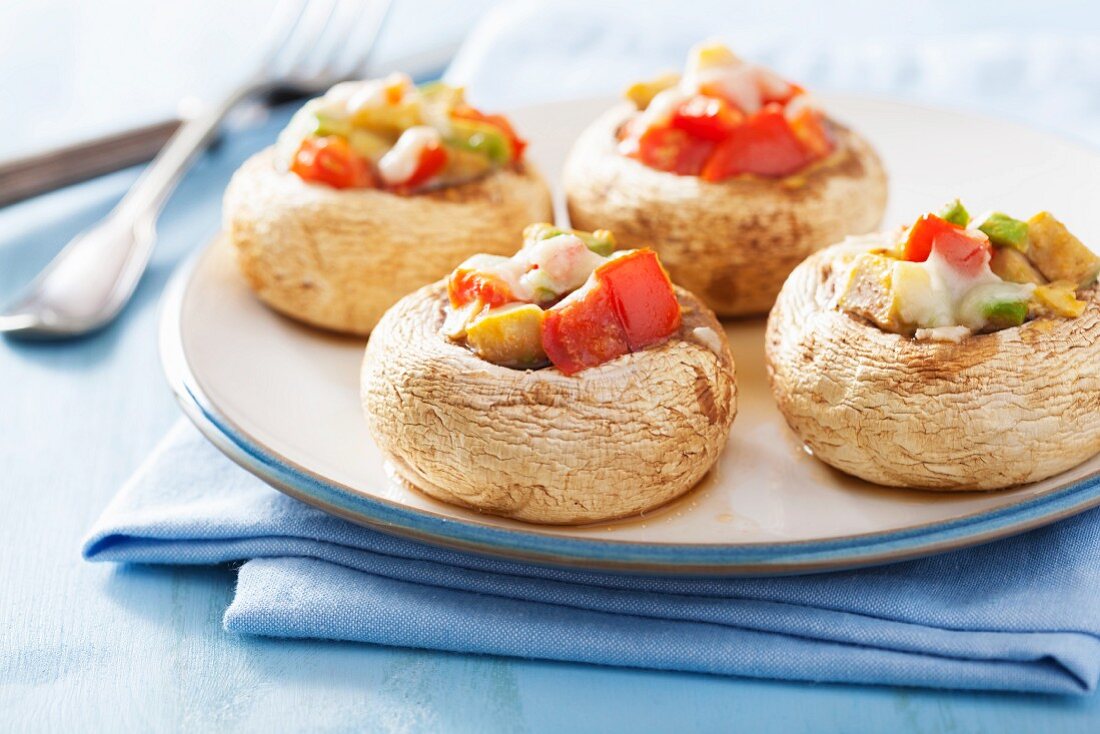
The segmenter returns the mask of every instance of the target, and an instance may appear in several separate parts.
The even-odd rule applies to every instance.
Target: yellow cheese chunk
[[[1069,281],[1079,288],[1087,287],[1095,281],[1100,270],[1100,258],[1068,231],[1064,225],[1049,213],[1044,211],[1037,214],[1028,220],[1028,233],[1030,241],[1027,257],[1036,268],[1050,281]]]
[[[895,294],[892,285],[892,275],[896,260],[880,255],[866,253],[858,256],[853,263],[846,286],[838,301],[838,305],[845,310],[869,320],[884,330],[896,332],[902,332],[902,325],[898,317]]]
[[[488,311],[466,327],[466,341],[478,356],[490,362],[510,367],[526,367],[538,365],[547,360],[541,342],[541,327],[544,311],[536,304],[513,304]]]
[[[1046,282],[1044,278],[1023,253],[1015,249],[1004,247],[995,249],[989,266],[996,275],[1006,281],[1017,283],[1033,283],[1038,285]]]
[[[661,75],[653,80],[634,83],[625,91],[624,96],[633,103],[640,110],[646,109],[657,94],[678,84],[680,79],[678,74],[670,72]]]
[[[1077,299],[1073,282],[1060,281],[1050,284],[1037,286],[1033,295],[1036,315],[1055,316],[1067,318],[1076,318],[1082,314],[1086,306],[1085,302]]]

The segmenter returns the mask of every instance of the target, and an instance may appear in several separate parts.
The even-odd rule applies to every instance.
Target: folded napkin
[[[658,71],[682,69],[688,47],[703,38],[724,39],[740,56],[767,65],[814,91],[871,94],[1013,118],[1100,144],[1100,38],[1093,9],[1082,6],[1045,4],[1040,12],[1033,3],[1005,0],[964,3],[948,0],[915,3],[812,3],[801,0],[774,0],[768,3],[731,3],[726,0],[697,0],[687,7],[682,3],[640,3],[636,0],[544,0],[506,4],[481,23],[463,46],[446,74],[449,81],[468,85],[471,98],[487,108],[620,93],[630,80],[650,78]]]
[[[862,571],[770,579],[718,579],[651,577],[546,568],[431,547],[354,525],[280,494],[227,460],[188,423],[181,421],[108,507],[85,543],[84,556],[93,561],[190,564],[242,561],[235,596],[223,619],[227,631],[271,636],[352,640],[381,644],[754,677],[1080,694],[1094,691],[1100,671],[1100,517],[1097,511],[1010,540],[918,561]]]

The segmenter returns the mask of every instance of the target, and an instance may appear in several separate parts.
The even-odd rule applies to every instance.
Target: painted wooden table
[[[1100,700],[788,683],[471,656],[340,643],[302,642],[239,637],[222,631],[221,616],[230,599],[236,573],[230,568],[116,567],[81,562],[79,541],[114,493],[179,415],[158,368],[155,334],[157,298],[175,264],[217,230],[221,191],[233,169],[272,132],[271,125],[259,135],[237,137],[210,156],[186,179],[160,224],[160,247],[131,307],[119,322],[98,335],[70,344],[26,344],[0,340],[0,731],[261,731],[301,729],[407,731],[634,731],[671,730],[964,732],[1100,731]],[[131,170],[0,211],[0,301],[12,295],[75,233],[105,213],[135,177]],[[0,122],[4,145],[48,143],[58,120],[46,104],[31,126],[7,111]],[[13,32],[29,5],[10,4],[0,31],[10,58],[34,58],[41,50],[35,35]],[[2,89],[38,100],[31,64],[5,64]],[[34,4],[53,29],[77,6],[62,0]],[[88,41],[75,30],[95,21],[89,11],[69,25],[72,45]],[[75,98],[71,107],[86,110],[95,100]],[[164,17],[150,35],[181,21]],[[142,100],[117,99],[102,110]],[[119,58],[119,74],[130,67]]]
[[[155,342],[156,300],[175,263],[216,231],[222,189],[233,170],[269,131],[232,138],[187,178],[162,219],[160,246],[134,301],[120,322],[99,334],[75,343],[0,343],[0,730],[233,730],[550,731],[744,730],[749,731],[1037,731],[1093,732],[1100,729],[1100,700],[774,682],[472,656],[351,644],[285,641],[234,636],[223,631],[220,620],[235,583],[232,568],[115,567],[81,562],[78,541],[108,501],[179,414],[160,374]],[[0,211],[0,298],[8,298],[72,234],[107,211],[135,175],[125,172]]]

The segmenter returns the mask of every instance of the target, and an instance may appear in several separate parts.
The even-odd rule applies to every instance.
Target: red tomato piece
[[[666,127],[657,127],[648,129],[639,139],[637,149],[632,155],[646,165],[656,169],[681,175],[699,175],[707,161],[715,150],[715,142],[694,137],[683,130]]]
[[[796,172],[811,161],[810,155],[795,135],[778,105],[769,105],[735,128],[725,140],[719,144],[704,166],[701,175],[706,181],[716,182],[737,174],[748,173],[771,177],[782,177]]]
[[[952,226],[937,233],[933,242],[933,249],[954,268],[965,275],[974,276],[989,262],[992,254],[992,247],[987,236],[983,232]]]
[[[426,146],[422,151],[416,168],[412,175],[402,186],[403,188],[414,189],[425,183],[442,170],[447,163],[448,154],[441,144],[433,143]]]
[[[989,260],[992,254],[992,247],[987,237],[979,231],[967,229],[932,214],[926,214],[918,219],[910,229],[903,250],[904,259],[917,262],[926,261],[934,248],[952,267],[966,274],[973,275]]]
[[[480,271],[464,269],[460,267],[453,271],[448,281],[448,294],[452,307],[457,309],[476,301],[490,308],[501,306],[516,300],[509,285],[502,279],[495,275]]]
[[[515,131],[510,122],[505,116],[497,114],[486,114],[468,105],[463,105],[454,109],[452,113],[454,117],[473,120],[491,125],[498,128],[508,140],[512,151],[511,160],[516,161],[522,158],[527,144]]]
[[[305,138],[291,163],[291,171],[306,181],[325,184],[335,188],[375,187],[377,183],[368,161],[354,152],[344,138],[337,136]]]
[[[671,127],[685,132],[692,137],[714,141],[722,140],[744,119],[744,115],[734,108],[724,99],[701,95],[697,95],[684,102],[671,117]]]
[[[931,253],[933,240],[938,232],[952,225],[938,216],[927,214],[918,219],[910,229],[903,250],[903,258],[908,261],[919,262],[925,262]]]
[[[815,109],[805,108],[795,115],[788,123],[795,135],[811,155],[816,159],[822,158],[832,152],[834,145],[832,139],[825,126],[821,113]]]
[[[630,349],[625,331],[617,316],[610,289],[605,285],[597,282],[583,297],[560,304],[546,311],[541,332],[543,349],[553,364],[566,375],[571,375],[583,369],[601,364],[628,353]]]
[[[595,272],[596,279],[609,289],[616,315],[623,327],[628,345],[632,351],[641,349],[663,340],[679,329],[681,321],[681,308],[667,273],[660,263],[655,253],[647,248],[634,251],[601,266]]]

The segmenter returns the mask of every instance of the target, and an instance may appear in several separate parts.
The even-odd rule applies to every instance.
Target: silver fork
[[[128,302],[148,264],[156,239],[155,225],[161,209],[179,181],[209,142],[228,113],[242,101],[253,99],[287,84],[306,92],[319,91],[342,79],[352,78],[366,66],[389,9],[391,0],[295,0],[282,3],[271,26],[272,32],[266,56],[251,77],[213,107],[182,125],[105,220],[75,237],[0,316],[0,333],[29,338],[63,338],[83,335],[108,325]]]

